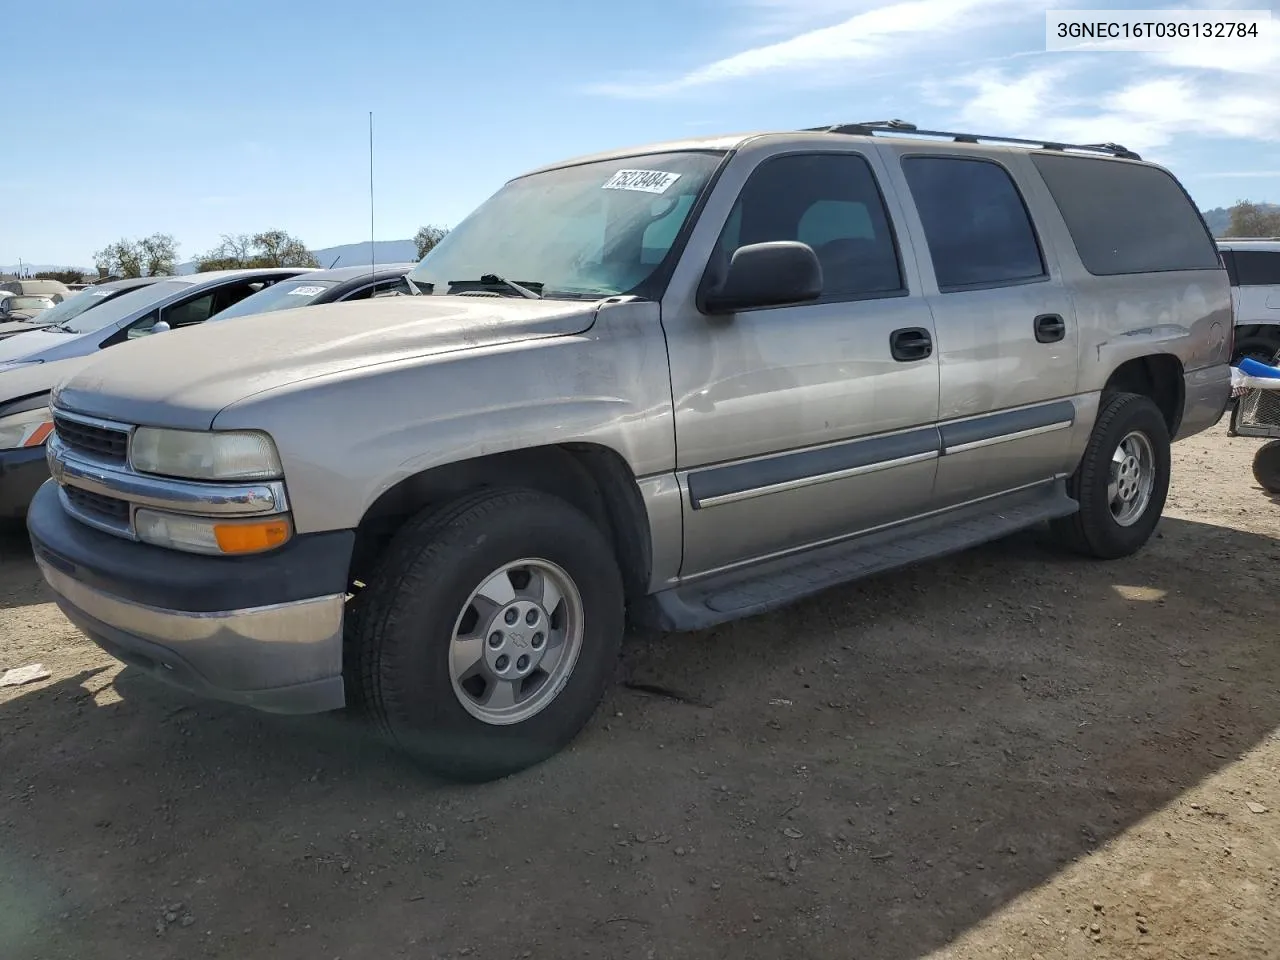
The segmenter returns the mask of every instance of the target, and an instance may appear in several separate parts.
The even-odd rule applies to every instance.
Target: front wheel
[[[1147,542],[1161,516],[1169,488],[1171,462],[1169,432],[1162,413],[1149,398],[1135,394],[1122,393],[1105,395],[1086,450],[1076,471],[1069,481],[1068,491],[1080,505],[1078,513],[1054,522],[1053,531],[1066,546],[1084,555],[1102,559],[1114,559],[1134,553]]]
[[[557,497],[526,490],[485,491],[414,518],[397,534],[354,607],[347,683],[358,685],[357,698],[391,740],[435,772],[455,780],[485,781],[511,774],[546,759],[570,742],[592,715],[616,666],[624,628],[623,586],[613,551],[599,528],[581,512]]]

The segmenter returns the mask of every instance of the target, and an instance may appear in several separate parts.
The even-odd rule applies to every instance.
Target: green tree
[[[100,277],[111,276],[130,278],[145,276],[171,275],[176,272],[178,245],[173,235],[158,233],[137,240],[123,239],[111,244],[94,254],[94,262]]]
[[[420,260],[443,240],[450,230],[444,227],[433,225],[420,227],[413,239],[417,250],[417,255]]]
[[[1225,237],[1273,237],[1280,236],[1280,206],[1241,200],[1230,208],[1230,224],[1224,234]]]
[[[59,281],[65,284],[78,283],[82,281],[83,271],[76,269],[69,268],[64,269],[35,272],[32,279],[43,279]]]
[[[195,259],[198,271],[230,269],[291,266],[308,267],[318,267],[319,263],[302,241],[279,229],[271,229],[255,234],[223,235],[218,246]]]

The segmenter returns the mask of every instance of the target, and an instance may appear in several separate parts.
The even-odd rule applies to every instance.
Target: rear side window
[[[1192,202],[1176,180],[1161,169],[1140,164],[1090,158],[1033,154],[1031,159],[1044,180],[1063,217],[1083,265],[1090,274],[1101,276],[1192,270],[1221,269],[1217,248]]]
[[[1008,172],[1001,165],[985,160],[938,157],[908,157],[901,164],[923,225],[939,289],[945,291],[1023,282],[1045,277],[1045,269],[1036,235],[1024,203]]]
[[[1236,250],[1233,254],[1237,284],[1241,286],[1280,286],[1280,251]]]

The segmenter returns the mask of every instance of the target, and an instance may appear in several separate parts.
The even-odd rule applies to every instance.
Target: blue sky
[[[208,3],[50,0],[7,5],[5,32],[42,41],[6,46],[4,127],[17,126],[28,149],[0,153],[0,263],[90,263],[93,251],[116,239],[163,231],[176,235],[184,260],[215,245],[220,235],[281,226],[316,248],[368,238],[367,116],[375,111],[376,230],[380,239],[408,237],[423,223],[454,224],[509,177],[546,161],[605,148],[694,135],[893,117],[946,129],[1123,143],[1173,168],[1203,208],[1247,198],[1280,201],[1280,40],[1275,36],[1224,52],[1201,47],[1174,53],[1045,53],[1046,8],[1175,8],[1176,3],[1001,0],[645,0],[641,3],[416,2],[277,4],[236,0]],[[1204,0],[1180,6],[1276,10],[1273,0]]]

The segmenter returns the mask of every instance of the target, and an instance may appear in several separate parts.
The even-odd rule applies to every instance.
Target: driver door
[[[700,219],[663,302],[662,320],[669,346],[679,478],[685,507],[682,579],[836,539],[924,512],[931,502],[939,445],[937,430],[939,376],[931,314],[919,291],[914,262],[899,253],[900,217],[895,203],[882,193],[878,153],[824,147],[823,152],[797,153],[771,148],[743,149],[725,170]],[[723,265],[739,245],[796,239],[813,247],[823,267],[824,291],[817,302],[748,310],[713,318],[698,312],[698,286]],[[906,334],[915,348],[894,351]]]

